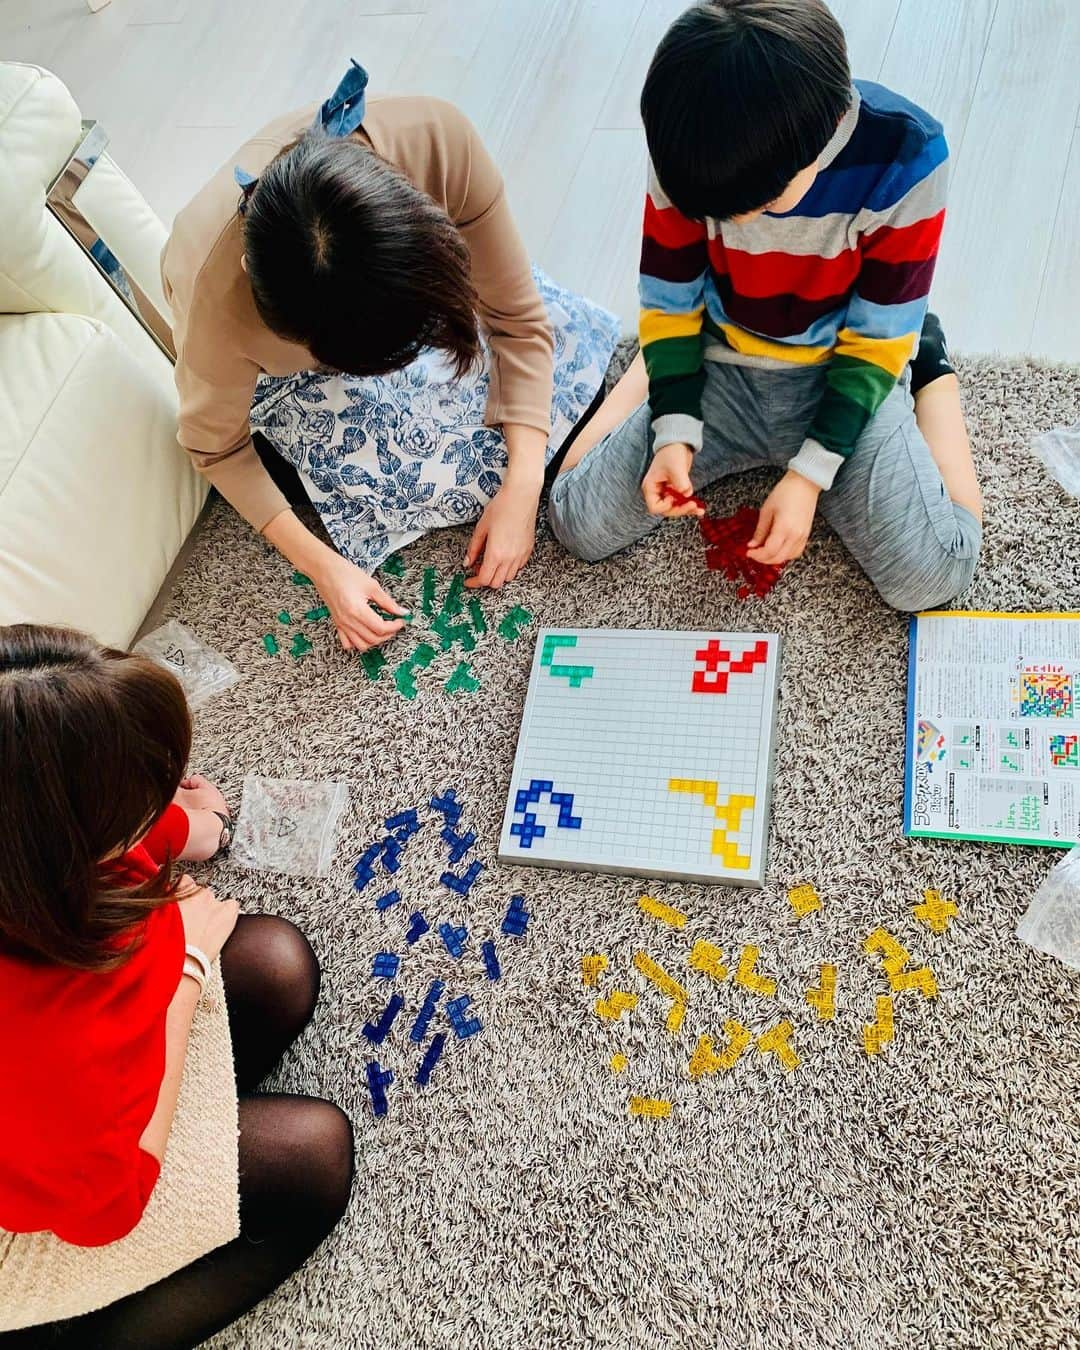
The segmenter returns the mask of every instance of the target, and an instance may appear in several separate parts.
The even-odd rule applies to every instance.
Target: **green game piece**
[[[277,613],[277,620],[284,625],[291,625],[293,622],[292,616],[288,610],[283,609]]]
[[[306,612],[304,618],[310,621],[317,621],[329,618],[330,612],[326,605],[321,605]]]
[[[479,688],[480,681],[471,674],[470,668],[467,662],[461,661],[443,687],[448,692],[453,693],[463,690],[470,693]]]
[[[279,646],[275,637],[271,632],[263,636],[263,644],[268,654],[275,655],[279,652]]]
[[[594,668],[590,666],[565,666],[552,664],[549,668],[550,674],[554,677],[562,677],[567,679],[571,688],[580,688],[584,679],[593,678]]]
[[[436,571],[434,567],[426,567],[423,574],[422,591],[422,610],[425,615],[430,617],[434,612],[434,606],[436,586]]]
[[[397,555],[393,555],[382,564],[381,569],[385,574],[399,578],[403,578],[406,574],[406,569],[401,557]]]
[[[292,645],[290,653],[294,659],[299,659],[312,650],[312,644],[302,633],[298,633],[293,636]]]
[[[304,574],[298,571],[294,571],[291,577],[291,581],[298,586],[311,586],[314,584],[310,578]]]
[[[498,627],[499,634],[507,641],[515,641],[520,635],[520,630],[533,620],[533,615],[525,608],[515,605],[507,614],[500,623]]]
[[[360,653],[360,662],[367,678],[372,681],[377,681],[382,669],[388,660],[381,650],[373,648]]]
[[[432,629],[440,636],[440,646],[442,650],[449,650],[456,642],[460,642],[466,652],[472,652],[476,646],[476,640],[472,631],[466,623],[452,624],[445,615],[440,613],[432,622]]]
[[[413,613],[397,614],[393,614],[372,602],[370,607],[382,618],[388,620],[399,620],[409,625],[414,619]]]
[[[481,635],[487,632],[487,623],[479,599],[475,595],[469,597],[467,603],[473,627],[477,635]]]
[[[541,657],[541,666],[551,666],[554,655],[559,647],[576,647],[578,640],[576,636],[566,635],[549,635],[544,640]]]
[[[435,660],[437,653],[436,649],[428,643],[420,643],[417,647],[410,659],[410,664],[422,667],[427,667]]]
[[[417,693],[410,661],[406,660],[394,669],[394,683],[399,692],[404,698],[411,700],[416,698]]]
[[[461,613],[463,605],[463,599],[465,588],[465,576],[464,572],[458,572],[452,579],[440,612],[443,617],[454,617]]]

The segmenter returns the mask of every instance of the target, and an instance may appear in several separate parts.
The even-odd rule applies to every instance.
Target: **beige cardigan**
[[[162,256],[163,289],[173,312],[180,440],[204,475],[256,529],[262,529],[289,505],[260,462],[251,441],[249,413],[258,374],[287,375],[315,365],[305,348],[278,338],[261,323],[242,264],[242,226],[234,165],[256,176],[311,125],[315,107],[279,117],[246,143],[178,216]],[[552,336],[546,312],[532,278],[529,260],[513,223],[499,172],[468,119],[449,103],[426,97],[371,98],[358,139],[395,166],[449,214],[468,244],[481,324],[491,347],[491,375],[486,424],[517,423],[549,431],[553,375]]]

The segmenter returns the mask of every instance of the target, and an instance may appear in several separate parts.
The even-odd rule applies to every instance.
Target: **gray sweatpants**
[[[906,373],[870,421],[830,490],[821,493],[818,507],[889,605],[906,612],[939,607],[966,588],[975,572],[982,528],[969,511],[951,502],[928,447],[917,426]],[[707,360],[703,400],[704,444],[694,459],[691,478],[696,491],[727,475],[762,466],[785,467],[801,446],[817,409],[825,379],[823,367],[761,368]],[[592,562],[607,557],[659,527],[663,520],[646,512],[640,485],[651,459],[652,439],[648,406],[643,404],[552,484],[548,517],[556,537],[572,554]]]

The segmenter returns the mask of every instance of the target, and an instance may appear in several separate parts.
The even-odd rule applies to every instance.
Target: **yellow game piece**
[[[663,1118],[670,1117],[672,1109],[671,1102],[667,1100],[639,1097],[631,1097],[629,1105],[629,1113],[634,1116],[645,1116],[655,1118]]]
[[[863,942],[863,950],[870,955],[880,952],[882,956],[882,966],[888,974],[898,974],[911,959],[910,955],[904,947],[884,929],[879,926]]]
[[[777,986],[776,981],[770,977],[759,975],[754,970],[761,949],[754,945],[747,945],[742,950],[734,977],[736,983],[761,996],[770,997],[775,994]]]
[[[796,1068],[801,1061],[789,1041],[794,1029],[792,1023],[785,1020],[768,1030],[759,1037],[757,1043],[759,1051],[763,1054],[774,1053],[786,1070],[790,1071]]]
[[[890,987],[895,991],[901,991],[912,988],[917,989],[928,999],[936,997],[938,993],[938,989],[935,978],[930,968],[925,966],[914,971],[889,973],[889,979]]]
[[[686,1011],[686,1002],[674,1001],[671,1006],[666,1021],[667,1030],[674,1035],[678,1034],[682,1026]]]
[[[724,1031],[728,1038],[728,1045],[718,1054],[719,1067],[723,1069],[731,1068],[748,1047],[753,1038],[752,1032],[736,1020],[727,1020],[724,1025]]]
[[[715,1054],[711,1038],[702,1034],[688,1064],[688,1071],[691,1077],[696,1079],[706,1074],[715,1073],[722,1067],[720,1057]]]
[[[583,954],[581,960],[582,982],[585,987],[596,987],[600,974],[608,967],[608,958],[602,954]]]
[[[676,1002],[687,1003],[688,997],[685,988],[670,976],[642,950],[633,956],[633,965],[664,994]]]
[[[597,1001],[595,1008],[596,1013],[606,1020],[618,1021],[624,1011],[632,1011],[637,1005],[637,995],[615,989],[607,999],[602,998]]]
[[[924,902],[913,907],[913,915],[928,926],[936,934],[944,933],[959,909],[955,902],[943,900],[939,891],[927,888],[924,892]]]
[[[879,995],[876,1000],[876,1021],[872,1024],[864,1025],[864,1048],[867,1055],[875,1055],[894,1039],[893,1001],[890,995]]]
[[[744,794],[733,794],[721,805],[717,805],[719,786],[716,781],[669,778],[668,791],[700,795],[706,806],[713,808],[715,815],[725,826],[712,831],[711,852],[722,856],[726,865],[733,870],[749,870],[751,859],[739,853],[736,844],[727,838],[728,833],[738,833],[743,813],[752,810],[755,804],[754,797]]]
[[[837,966],[823,963],[820,967],[820,982],[818,986],[808,989],[804,999],[808,1005],[817,1010],[820,1020],[834,1020],[836,1011],[835,998]]]
[[[688,957],[690,967],[720,982],[727,978],[728,971],[723,962],[723,952],[721,948],[703,939],[697,939]]]
[[[645,913],[673,927],[681,929],[687,924],[687,915],[681,911],[649,896],[641,896],[638,901],[638,907]]]
[[[822,908],[822,903],[814,887],[808,884],[803,884],[788,890],[787,898],[797,916],[801,918]]]
[[[628,1066],[628,1059],[625,1054],[617,1053],[611,1057],[610,1063],[610,1067],[613,1074],[621,1074]]]

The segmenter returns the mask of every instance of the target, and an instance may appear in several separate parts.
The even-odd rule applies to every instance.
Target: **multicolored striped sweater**
[[[640,338],[649,377],[656,450],[675,441],[701,448],[704,359],[771,365],[827,363],[825,391],[807,438],[790,465],[825,490],[905,368],[921,330],[944,219],[948,151],[941,125],[918,107],[879,85],[857,81],[850,108],[823,153],[817,178],[795,209],[782,215],[765,213],[746,223],[689,220],[670,204],[652,171],[645,209],[640,282]]]

